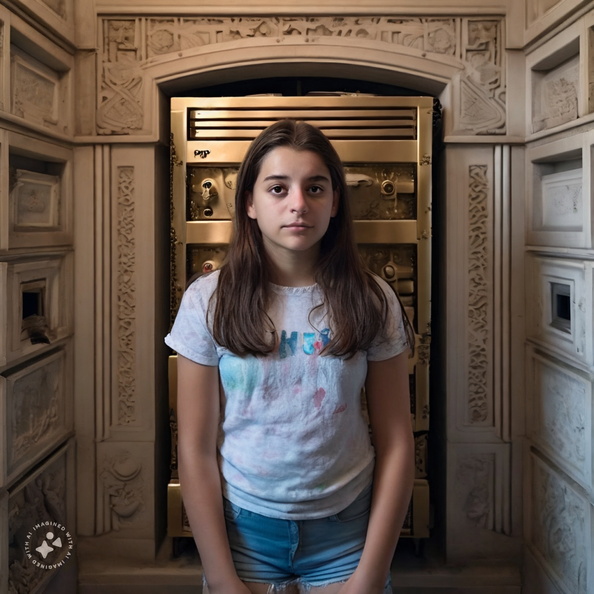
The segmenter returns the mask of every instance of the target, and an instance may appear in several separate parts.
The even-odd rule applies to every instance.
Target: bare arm
[[[180,481],[184,504],[209,586],[210,593],[242,594],[250,592],[239,580],[233,566],[224,521],[221,482],[217,461],[217,438],[220,410],[218,368],[200,365],[178,355],[178,381],[177,404],[178,428],[178,461]]]
[[[411,427],[407,351],[386,361],[369,362],[366,389],[373,443],[376,451],[376,460],[373,495],[367,537],[359,567],[341,592],[351,592],[382,593],[395,549],[409,504],[414,480],[414,439]]]

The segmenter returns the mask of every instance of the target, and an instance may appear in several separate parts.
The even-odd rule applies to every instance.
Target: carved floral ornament
[[[290,39],[300,38],[313,45],[322,38],[350,38],[355,47],[360,40],[373,43],[377,49],[392,51],[396,46],[407,49],[413,55],[450,65],[457,64],[460,69],[460,96],[455,118],[457,131],[472,134],[504,134],[506,101],[502,35],[503,21],[501,17],[457,17],[437,18],[415,17],[235,17],[203,18],[163,17],[103,18],[100,24],[103,40],[100,50],[100,86],[98,100],[98,134],[141,134],[146,126],[144,108],[148,103],[144,94],[151,92],[145,80],[146,68],[171,60],[173,54],[179,56],[208,52],[210,47],[240,40],[260,46],[262,38],[268,38],[280,46]]]

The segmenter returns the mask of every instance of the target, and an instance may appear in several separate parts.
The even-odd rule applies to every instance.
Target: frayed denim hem
[[[309,594],[313,588],[323,588],[332,585],[346,583],[347,580],[330,581],[326,583],[318,584],[311,584],[304,582],[299,578],[278,584],[268,584],[267,594],[282,594],[287,591],[290,587],[297,586],[298,588],[299,594]],[[391,583],[387,583],[384,590],[384,594],[393,594]],[[255,582],[252,580],[245,580],[245,583],[267,583],[265,582]],[[208,586],[205,578],[203,578],[203,588]]]

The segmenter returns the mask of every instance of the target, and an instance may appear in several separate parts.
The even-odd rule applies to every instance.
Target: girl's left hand
[[[377,584],[372,584],[369,579],[363,577],[355,571],[351,577],[345,582],[339,590],[337,594],[385,594],[385,580]]]

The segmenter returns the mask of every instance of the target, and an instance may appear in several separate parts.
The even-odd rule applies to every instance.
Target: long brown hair
[[[235,201],[234,231],[225,264],[221,267],[217,290],[213,294],[214,312],[211,322],[213,336],[216,342],[238,355],[256,354],[264,355],[273,351],[277,342],[276,329],[267,312],[271,297],[269,271],[262,235],[256,221],[247,215],[247,196],[252,192],[264,159],[272,149],[283,146],[299,151],[311,151],[320,156],[330,173],[333,188],[339,195],[339,208],[321,241],[320,256],[314,278],[324,295],[324,302],[318,306],[327,308],[331,324],[331,339],[322,352],[329,355],[350,357],[360,350],[365,350],[384,328],[387,314],[387,301],[382,289],[362,262],[355,243],[343,165],[332,144],[319,129],[303,121],[283,120],[270,125],[251,143],[238,174]],[[403,310],[410,346],[411,329]]]

